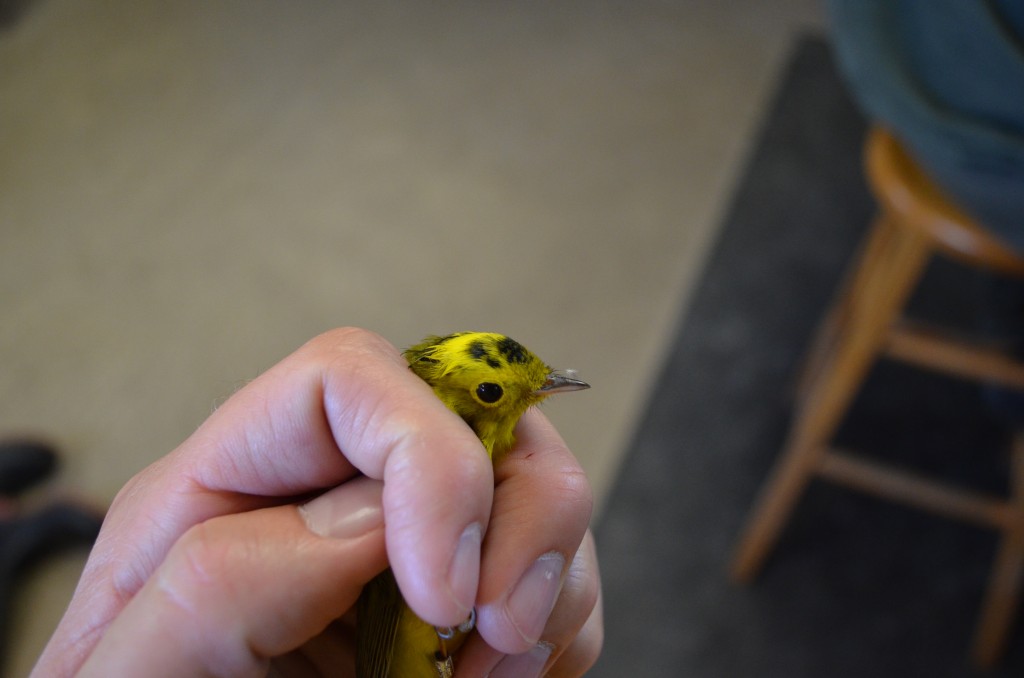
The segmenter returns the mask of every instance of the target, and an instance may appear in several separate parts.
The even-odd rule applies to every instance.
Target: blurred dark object
[[[14,495],[40,482],[52,474],[56,470],[58,460],[56,451],[49,445],[43,442],[27,440],[11,440],[9,441],[0,441],[0,495],[7,496]]]
[[[0,0],[0,31],[11,28],[16,23],[30,3],[30,0]]]
[[[57,501],[30,512],[22,511],[16,499],[17,495],[41,483],[54,473],[58,464],[58,455],[52,447],[42,442],[23,440],[0,441],[0,493],[5,503],[5,514],[0,519],[0,668],[6,664],[6,651],[12,619],[12,607],[18,582],[27,570],[47,556],[72,548],[88,547],[94,542],[103,520],[103,512],[72,501]]]

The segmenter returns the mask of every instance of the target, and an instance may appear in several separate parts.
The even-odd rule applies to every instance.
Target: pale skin
[[[457,676],[581,676],[600,654],[603,630],[596,554],[588,527],[593,502],[585,474],[545,416],[533,409],[520,421],[515,448],[493,468],[474,433],[410,371],[396,348],[369,331],[347,328],[322,334],[236,393],[178,448],[131,478],[114,501],[67,612],[35,668],[34,676],[172,676],[353,675],[352,610],[363,585],[390,564],[408,603],[424,619],[438,625],[457,625],[474,606],[478,614],[477,630],[459,655]],[[564,562],[558,587],[519,587],[536,563]],[[473,526],[484,536],[478,549]]]

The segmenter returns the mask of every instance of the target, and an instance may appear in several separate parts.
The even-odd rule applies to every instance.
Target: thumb
[[[218,517],[192,527],[176,542],[161,565],[112,623],[79,675],[236,675],[265,675],[268,659],[299,647],[352,607],[365,584],[387,566],[381,500],[382,483],[358,477],[299,507],[289,505]]]

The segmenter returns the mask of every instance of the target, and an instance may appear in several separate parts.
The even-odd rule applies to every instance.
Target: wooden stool
[[[829,442],[873,363],[882,356],[959,376],[1024,389],[1024,365],[1001,352],[906,321],[900,314],[931,256],[941,254],[967,264],[1001,274],[1024,277],[1024,260],[944,198],[887,131],[873,128],[866,141],[866,172],[881,210],[836,303],[825,318],[808,355],[799,386],[794,419],[784,450],[762,489],[740,541],[732,569],[734,580],[747,583],[757,574],[809,481],[816,476],[956,518],[999,529],[1003,534],[977,628],[972,654],[980,666],[990,666],[1000,657],[1015,613],[1024,571],[1024,434],[1017,434],[1012,451],[1011,497],[1004,499],[954,488],[828,448]]]

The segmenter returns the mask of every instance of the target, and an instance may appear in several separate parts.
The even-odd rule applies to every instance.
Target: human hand
[[[407,601],[421,617],[440,626],[460,623],[465,600],[475,601],[479,626],[458,657],[459,675],[527,676],[544,670],[551,676],[580,676],[597,658],[602,638],[599,579],[592,539],[587,529],[591,508],[590,490],[582,471],[546,418],[534,410],[521,420],[514,449],[494,469],[473,433],[409,370],[399,353],[379,336],[349,328],[320,335],[234,395],[176,450],[143,470],[125,486],[114,501],[67,612],[38,663],[33,675],[264,675],[353,675],[352,609],[363,585],[390,564]],[[482,547],[457,548],[465,528],[477,522],[487,529]],[[560,573],[561,588],[546,583],[545,571]]]

